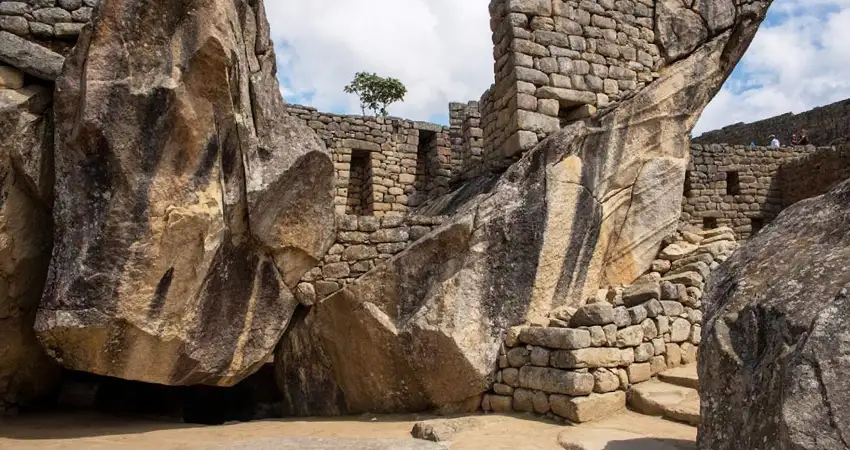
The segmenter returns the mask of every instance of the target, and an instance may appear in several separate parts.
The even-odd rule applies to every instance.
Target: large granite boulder
[[[702,422],[699,431],[699,447],[706,450],[749,449],[850,449],[850,393],[847,389],[847,375],[850,371],[850,180],[826,195],[800,202],[782,213],[774,222],[753,238],[712,275],[703,303],[706,318],[699,358],[699,374],[701,386]]]
[[[50,356],[67,368],[131,380],[171,385],[203,384],[229,386],[251,374],[265,362],[284,331],[297,304],[289,289],[325,252],[333,241],[333,164],[314,132],[285,117],[275,70],[275,60],[262,0],[111,1],[103,2],[66,63],[56,87],[56,160],[55,243],[47,285],[36,323],[37,334]]]
[[[591,121],[574,123],[547,139],[496,179],[474,180],[419,212],[449,215],[453,218],[399,255],[319,303],[295,323],[276,352],[277,380],[286,397],[286,414],[303,415],[413,411],[438,408],[448,412],[478,408],[478,396],[489,387],[506,330],[512,325],[538,321],[554,308],[578,304],[595,294],[601,285],[628,284],[648,270],[663,241],[677,227],[689,147],[688,136],[700,113],[723,83],[750,42],[770,3],[766,0],[742,5],[733,26],[712,37],[707,34],[690,52],[660,70],[661,77],[634,96]]]
[[[0,412],[13,411],[20,406],[28,406],[50,391],[56,380],[59,369],[42,351],[33,329],[37,309],[46,277],[51,247],[51,221],[50,212],[52,180],[52,115],[50,109],[52,93],[49,87],[31,85],[18,90],[0,89],[0,168]]]

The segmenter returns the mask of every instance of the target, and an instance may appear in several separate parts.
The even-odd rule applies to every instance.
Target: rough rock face
[[[674,63],[661,69],[661,78],[596,121],[575,123],[538,145],[496,181],[474,181],[427,209],[428,214],[454,214],[451,220],[395,258],[313,307],[289,332],[276,353],[278,380],[288,404],[286,413],[299,415],[413,411],[436,407],[446,410],[476,409],[479,395],[490,386],[504,332],[510,326],[538,319],[556,307],[580,303],[606,284],[630,283],[649,268],[665,236],[670,235],[677,225],[688,152],[688,135],[697,118],[747,48],[770,2],[760,1],[741,6],[733,26],[716,34],[707,34]],[[679,32],[670,29],[664,38],[673,41]]]
[[[49,110],[51,99],[51,89],[33,84],[18,90],[0,89],[0,135],[4,136],[0,144],[0,415],[5,410],[27,405],[52,388],[59,370],[43,352],[32,328],[45,279],[50,256],[51,241],[50,208],[52,181],[52,116]]]
[[[283,332],[297,304],[289,289],[331,245],[334,229],[332,196],[334,167],[327,152],[313,132],[285,119],[275,73],[275,60],[262,0],[167,1],[118,0],[106,2],[95,12],[92,28],[84,32],[57,82],[56,180],[55,245],[48,281],[36,324],[37,334],[51,356],[67,368],[115,377],[171,385],[232,385],[252,373],[266,360]]]
[[[850,370],[850,184],[849,180],[826,195],[798,203],[787,210],[715,272],[708,286],[704,306],[707,319],[699,360],[703,420],[699,432],[700,449],[850,449],[850,394],[847,389],[847,374]]]

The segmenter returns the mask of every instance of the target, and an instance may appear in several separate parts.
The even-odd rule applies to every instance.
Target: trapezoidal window
[[[705,217],[707,218],[703,218],[703,229],[706,230],[710,230],[718,228],[718,223],[716,218]]]
[[[726,185],[727,195],[739,195],[741,191],[739,173],[736,171],[727,172]]]
[[[419,130],[419,138],[417,154],[417,162],[415,188],[417,192],[425,194],[433,188],[433,183],[439,163],[437,153],[437,135],[435,132],[426,130]]]
[[[347,190],[346,214],[366,216],[373,214],[372,175],[371,157],[369,152],[360,150],[352,150],[349,174],[349,180]]]
[[[692,188],[691,175],[692,177],[691,171],[686,171],[683,193],[684,197],[689,197],[691,196]]]

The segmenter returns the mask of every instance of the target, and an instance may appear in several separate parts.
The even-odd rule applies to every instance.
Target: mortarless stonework
[[[691,149],[691,159],[685,181],[683,210],[681,220],[683,224],[709,229],[719,226],[731,227],[739,239],[747,239],[773,221],[782,210],[802,200],[823,194],[850,176],[850,145],[841,145],[837,147],[783,147],[778,149],[763,147],[735,146],[715,144],[710,145],[692,144]]]
[[[850,98],[797,114],[789,113],[749,124],[741,123],[727,126],[719,130],[707,132],[694,139],[695,144],[716,144],[749,145],[752,141],[759,145],[765,145],[769,144],[771,134],[775,134],[780,140],[783,145],[790,145],[793,134],[799,134],[801,130],[807,129],[809,133],[810,144],[818,146],[836,145],[848,142],[850,135],[847,124],[850,119]]]
[[[450,146],[448,130],[439,125],[423,122],[416,122],[392,117],[388,118],[320,113],[313,108],[290,104],[286,106],[288,114],[301,120],[318,134],[332,155],[335,167],[336,191],[335,197],[336,213],[342,215],[383,216],[406,216],[408,212],[428,199],[448,193],[452,170],[452,150]]]

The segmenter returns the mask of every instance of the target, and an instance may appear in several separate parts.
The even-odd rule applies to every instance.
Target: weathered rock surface
[[[51,356],[67,368],[120,378],[170,385],[232,385],[254,372],[267,359],[286,328],[297,302],[289,290],[328,248],[334,232],[332,195],[334,170],[328,154],[313,132],[284,118],[275,70],[275,59],[261,0],[191,0],[183,2],[121,0],[106,2],[95,15],[92,29],[84,32],[57,83],[56,114],[63,119],[57,122],[55,244],[49,277],[36,324],[37,334]]]
[[[846,449],[850,448],[850,393],[847,389],[846,375],[850,370],[850,184],[849,180],[826,195],[801,202],[784,211],[771,225],[758,234],[712,274],[703,303],[706,319],[699,357],[699,375],[701,388],[703,424],[698,432],[700,449]]]
[[[477,179],[419,212],[453,216],[445,224],[380,267],[315,305],[289,332],[276,352],[277,379],[287,399],[286,414],[302,415],[423,410],[434,407],[456,410],[475,408],[479,395],[490,385],[504,332],[511,326],[542,319],[555,308],[580,304],[597,293],[600,286],[629,284],[651,267],[664,238],[675,230],[680,214],[682,188],[688,156],[688,135],[701,111],[720,87],[751,40],[770,1],[747,3],[748,12],[739,14],[733,28],[708,41],[701,40],[691,53],[661,70],[660,79],[594,121],[573,123],[531,150],[498,179]]]
[[[52,116],[50,108],[52,93],[47,87],[33,85],[19,90],[0,89],[0,168],[0,413],[21,406],[26,406],[48,392],[54,385],[59,369],[43,352],[32,328],[45,280],[50,257],[51,240],[50,211],[52,180]]]

